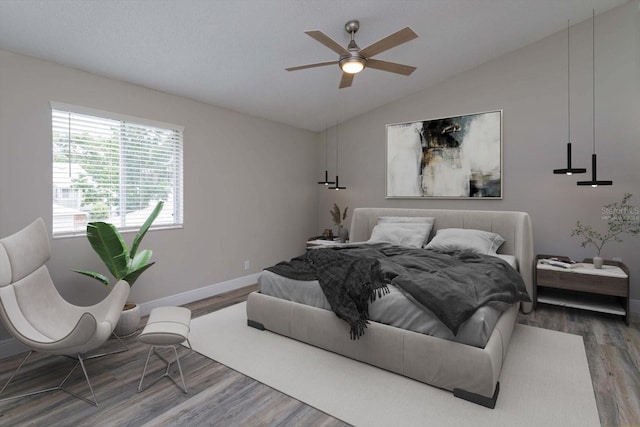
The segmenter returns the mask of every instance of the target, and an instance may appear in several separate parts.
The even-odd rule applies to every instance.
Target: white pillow
[[[448,228],[438,230],[432,240],[427,244],[426,248],[429,249],[448,252],[458,250],[470,250],[477,253],[495,255],[497,250],[505,241],[500,235],[487,231],[471,229]]]
[[[401,224],[423,224],[425,228],[426,232],[424,242],[418,247],[424,247],[428,240],[435,221],[435,217],[411,217],[389,216],[384,216],[378,218],[377,224],[386,224],[390,223]]]
[[[383,223],[375,225],[368,243],[375,243],[384,242],[398,245],[419,248],[421,248],[428,236],[430,229],[426,227],[424,223]]]

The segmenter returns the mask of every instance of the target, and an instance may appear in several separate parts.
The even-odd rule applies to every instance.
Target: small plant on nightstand
[[[598,254],[594,258],[594,265],[597,268],[601,267],[602,260],[600,256],[602,250],[606,243],[613,241],[618,242],[622,242],[621,234],[630,234],[636,237],[640,232],[640,207],[630,205],[629,200],[632,196],[630,193],[626,193],[620,203],[616,202],[603,207],[602,212],[603,218],[608,218],[608,229],[606,233],[601,233],[593,229],[592,226],[584,224],[578,220],[576,226],[571,232],[571,236],[579,236],[583,238],[581,245],[583,247],[592,246],[596,248]],[[596,261],[600,262],[600,267],[598,267]]]
[[[347,218],[348,207],[345,208],[341,215],[340,209],[337,204],[334,203],[331,211],[330,212],[333,221],[336,226],[338,226],[338,234],[340,238],[341,243],[345,243],[348,238],[348,230],[341,223]]]

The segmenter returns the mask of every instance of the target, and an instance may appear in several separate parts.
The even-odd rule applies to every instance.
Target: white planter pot
[[[593,259],[593,264],[595,269],[602,269],[603,263],[603,258],[599,256],[594,256]]]
[[[120,316],[118,323],[114,329],[114,333],[119,337],[125,337],[131,335],[136,332],[140,324],[141,316],[140,308],[137,304],[127,303],[125,307]]]

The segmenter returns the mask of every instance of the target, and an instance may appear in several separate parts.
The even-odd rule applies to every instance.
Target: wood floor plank
[[[130,351],[88,361],[86,365],[100,406],[96,408],[63,392],[56,392],[0,403],[0,425],[15,426],[191,426],[211,425],[224,426],[294,426],[329,427],[348,425],[337,419],[186,348],[180,347],[179,353],[189,392],[185,394],[168,379],[164,379],[138,394],[137,389],[148,348],[134,336],[123,339]],[[628,327],[619,317],[541,304],[534,313],[519,315],[518,323],[576,334],[583,336],[601,423],[606,426],[640,425],[640,317],[634,314]],[[53,385],[59,382],[73,365],[72,359],[34,354],[23,368],[23,373],[9,391],[13,392],[40,387],[45,383]],[[257,286],[251,286],[186,305],[195,318],[244,300]],[[0,385],[4,383],[23,358],[24,354],[0,359]],[[69,381],[69,388],[85,396],[89,393],[79,370]],[[163,363],[152,358],[150,370],[161,368]],[[172,374],[178,374],[174,363]]]

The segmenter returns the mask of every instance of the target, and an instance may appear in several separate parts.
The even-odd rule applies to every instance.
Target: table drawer
[[[541,269],[537,269],[537,285],[547,287],[588,292],[605,295],[628,297],[628,281],[624,278],[620,278],[596,275],[575,273]]]

